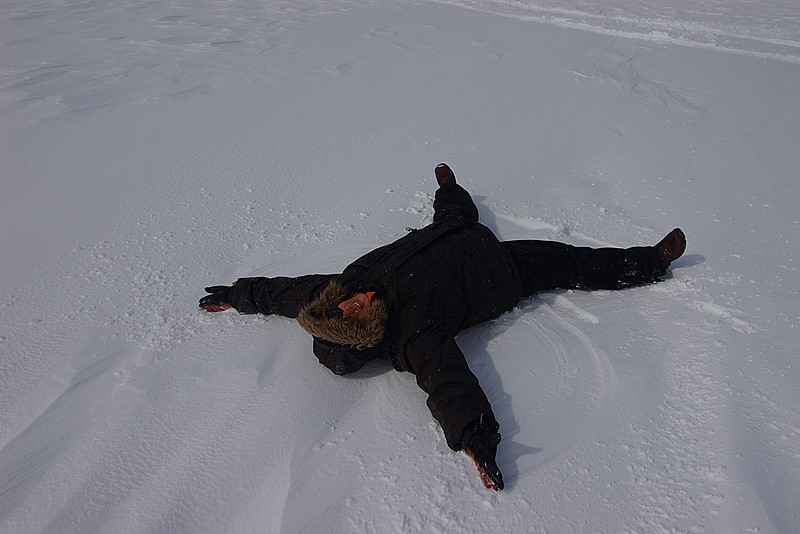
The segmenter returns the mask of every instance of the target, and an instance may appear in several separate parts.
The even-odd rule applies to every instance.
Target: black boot
[[[683,255],[686,248],[686,239],[683,232],[680,228],[676,228],[669,233],[655,246],[662,264],[665,268],[669,266],[671,262]]]

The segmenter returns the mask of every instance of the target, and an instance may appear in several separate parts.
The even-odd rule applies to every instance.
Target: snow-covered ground
[[[796,532],[800,523],[800,272],[800,9],[795,0],[616,0],[598,5],[565,0],[339,1],[194,0],[166,1],[11,0],[0,3],[0,526],[2,533],[483,532]],[[497,455],[507,486],[500,494],[484,490],[468,457],[449,450],[412,377],[377,361],[352,377],[336,377],[315,361],[307,334],[288,318],[199,313],[202,288],[244,276],[336,272],[361,253],[430,221],[434,165],[446,160],[479,203],[483,220],[503,238],[555,239],[577,244],[623,246],[651,244],[676,225],[685,229],[690,246],[664,283],[620,292],[555,292],[536,296],[493,322],[467,330],[458,339],[495,408],[504,438]]]

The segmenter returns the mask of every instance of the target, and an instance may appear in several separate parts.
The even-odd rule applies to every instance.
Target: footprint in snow
[[[725,323],[739,333],[750,334],[757,332],[756,326],[744,320],[738,318],[734,316],[735,311],[713,303],[705,301],[694,300],[690,304],[690,308],[696,313],[710,319]]]

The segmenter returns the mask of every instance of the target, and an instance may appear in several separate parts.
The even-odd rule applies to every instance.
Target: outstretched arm
[[[503,489],[503,479],[495,459],[497,445],[500,441],[499,427],[489,402],[478,380],[469,368],[465,358],[452,336],[448,335],[444,328],[431,325],[407,345],[406,354],[409,370],[415,374],[418,384],[428,395],[427,405],[443,430],[449,447],[454,450],[465,450],[475,462],[486,488],[498,490]]]
[[[244,314],[260,313],[265,315],[274,314],[295,318],[302,307],[315,298],[335,275],[306,275],[298,277],[276,277],[272,278],[262,277],[240,278],[231,287],[223,286],[215,286],[205,289],[212,294],[200,300],[200,307],[209,311],[218,311],[232,307]]]

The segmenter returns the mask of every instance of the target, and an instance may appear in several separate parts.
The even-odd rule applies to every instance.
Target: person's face
[[[371,310],[371,298],[373,294],[372,292],[367,294],[363,293],[357,293],[351,298],[340,303],[338,307],[343,313],[346,318],[351,320],[362,321],[366,320]]]

